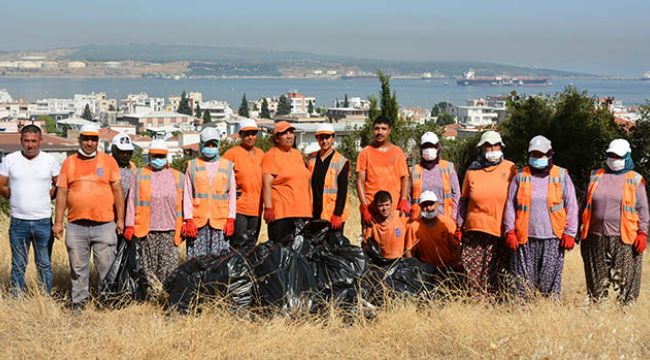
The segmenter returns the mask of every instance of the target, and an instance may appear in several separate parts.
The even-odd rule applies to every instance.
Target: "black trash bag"
[[[139,238],[133,237],[131,241],[120,239],[118,246],[117,255],[106,276],[100,285],[99,298],[100,302],[107,305],[116,305],[123,304],[131,300],[142,301],[146,298],[149,286],[144,269],[142,265],[142,250]]]
[[[334,248],[330,250],[324,249],[315,253],[312,259],[316,268],[319,289],[324,290],[332,290],[336,288],[342,288],[355,286],[356,280],[362,275],[366,268],[366,259],[360,247],[348,245]]]
[[[233,235],[229,240],[231,248],[241,252],[245,254],[249,252],[254,248],[257,236],[257,230],[248,230],[242,233]]]
[[[436,277],[437,273],[436,268],[415,258],[401,258],[387,269],[384,278],[384,282],[389,289],[399,293],[418,296],[423,295],[428,295],[434,288],[437,281]]]
[[[221,256],[207,255],[190,259],[179,267],[170,275],[165,283],[165,289],[169,295],[167,307],[176,309],[181,312],[188,312],[194,301],[200,301],[206,297],[215,296],[225,297],[235,309],[239,309],[251,306],[256,296],[255,291],[252,271],[244,256],[240,252],[235,251]]]
[[[362,243],[362,247],[363,251],[368,258],[370,263],[377,266],[382,267],[387,266],[391,264],[396,260],[392,259],[387,259],[383,257],[380,246],[374,238],[370,238]]]

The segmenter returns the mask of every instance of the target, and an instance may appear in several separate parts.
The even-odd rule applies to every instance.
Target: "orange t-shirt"
[[[97,151],[96,157],[89,160],[81,160],[77,154],[71,155],[64,160],[56,186],[68,190],[67,201],[68,221],[85,220],[100,222],[109,222],[114,221],[114,199],[111,184],[121,180],[120,173],[118,165],[113,157]]]
[[[234,164],[235,177],[237,188],[237,213],[250,216],[260,216],[261,205],[262,179],[262,160],[264,156],[264,152],[260,148],[255,148],[255,154],[252,154],[241,146],[236,146],[226,151],[222,158],[229,160]]]
[[[373,223],[372,227],[367,227],[364,232],[364,240],[372,238],[376,241],[380,248],[382,253],[382,256],[387,259],[393,259],[401,257],[404,253],[405,249],[406,229],[407,218],[403,217],[400,217],[398,212],[394,211],[383,223]]]
[[[274,175],[272,186],[272,206],[274,210],[275,219],[290,218],[312,218],[311,173],[307,168],[302,155],[298,150],[292,148],[287,152],[283,151],[276,147],[273,147],[264,155],[262,163],[262,173]]]
[[[357,172],[366,171],[366,180],[364,184],[366,201],[369,205],[373,200],[375,193],[381,190],[388,191],[391,195],[393,203],[397,204],[400,200],[401,178],[405,176],[409,176],[407,165],[406,158],[403,152],[398,146],[392,145],[386,153],[372,146],[367,146],[358,154],[356,169]]]
[[[452,219],[444,215],[438,215],[436,220],[432,226],[426,225],[422,219],[418,219],[410,224],[407,231],[406,247],[410,250],[412,255],[422,261],[438,267],[443,266],[453,266],[459,261],[459,243],[454,236],[456,225]]]
[[[502,221],[508,194],[510,181],[515,174],[517,169],[513,163],[504,159],[500,164],[483,169],[475,170],[468,170],[463,181],[461,193],[461,197],[468,199],[467,211],[464,223],[464,227],[466,231],[480,231],[498,237],[502,237]]]

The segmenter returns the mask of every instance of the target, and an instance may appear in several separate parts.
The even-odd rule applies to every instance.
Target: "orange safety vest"
[[[208,224],[215,229],[224,229],[229,210],[228,193],[229,193],[231,177],[233,173],[233,162],[222,158],[218,160],[219,162],[218,168],[211,183],[207,169],[207,162],[199,158],[190,161],[188,165],[193,192],[192,195],[193,219],[197,227],[200,228]]]
[[[645,184],[645,181],[641,175],[634,171],[630,171],[625,174],[625,180],[621,208],[621,221],[620,228],[622,241],[626,244],[633,244],[636,238],[639,227],[640,218],[636,208],[636,188],[641,184]],[[588,186],[586,206],[582,215],[582,226],[581,237],[584,241],[588,236],[592,212],[592,203],[594,193],[602,176],[605,172],[605,169],[591,171],[590,181]]]
[[[553,165],[550,171],[547,197],[549,213],[553,232],[558,239],[561,239],[567,224],[567,216],[564,202],[565,182],[567,174],[566,169]],[[525,244],[528,239],[528,234],[530,217],[532,190],[532,178],[530,166],[526,166],[518,171],[517,178],[519,184],[516,196],[516,215],[515,226],[516,234],[520,244]]]
[[[334,213],[338,191],[338,186],[337,181],[338,177],[348,160],[338,152],[335,150],[325,176],[323,193],[321,218],[329,222]],[[317,157],[320,155],[318,151],[308,155],[307,159],[309,171],[313,174]],[[348,194],[346,194],[345,204],[343,212],[341,216],[342,221],[345,222],[349,216],[348,209]]]
[[[444,160],[440,160],[439,165],[441,169],[443,192],[444,215],[452,218],[453,202],[453,196],[451,186],[451,174],[454,168],[452,163]],[[416,218],[420,216],[419,199],[423,191],[423,184],[422,180],[423,168],[420,164],[414,164],[411,169],[411,190],[412,218]]]
[[[149,168],[141,168],[136,171],[135,191],[134,195],[135,203],[135,235],[140,238],[144,237],[149,233],[150,227],[151,210],[150,206],[152,194],[151,189],[151,175],[153,171]],[[176,185],[176,212],[175,235],[174,242],[177,247],[182,243],[181,235],[181,228],[183,220],[182,213],[182,201],[184,182],[184,175],[175,169],[171,169],[173,174]]]

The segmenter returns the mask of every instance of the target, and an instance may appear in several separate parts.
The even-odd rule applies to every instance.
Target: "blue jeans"
[[[51,218],[40,219],[36,220],[24,220],[11,217],[9,232],[10,243],[12,254],[11,281],[11,286],[15,289],[21,292],[25,292],[25,273],[29,257],[28,254],[32,241],[34,245],[34,254],[40,283],[44,290],[50,295],[52,288],[51,255],[53,242]]]

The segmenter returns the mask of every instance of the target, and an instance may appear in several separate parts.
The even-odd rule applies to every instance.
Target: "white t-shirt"
[[[10,199],[10,212],[12,217],[25,220],[37,220],[51,217],[51,201],[49,192],[52,186],[52,177],[59,176],[60,166],[57,160],[51,155],[42,151],[34,158],[29,160],[22,155],[21,151],[17,151],[6,156],[0,164],[0,176],[4,176],[9,177]]]

